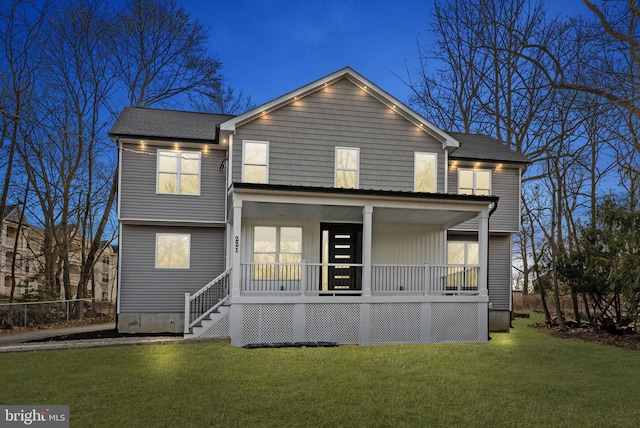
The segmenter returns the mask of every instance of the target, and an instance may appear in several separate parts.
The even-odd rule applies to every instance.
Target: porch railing
[[[372,265],[372,293],[378,294],[401,293],[407,294],[412,293],[416,293],[423,294],[429,290],[429,265]]]
[[[270,294],[295,296],[300,295],[343,294],[352,295],[362,293],[362,264],[331,264],[309,263],[304,262],[296,264],[259,263],[241,263],[241,293],[247,295],[261,295]],[[371,280],[371,294],[417,295],[430,294],[478,294],[478,266],[461,266],[451,265],[437,266],[425,264],[421,265],[372,265]],[[334,279],[330,279],[332,274]]]
[[[429,280],[431,293],[440,294],[478,294],[479,266],[474,266],[449,265],[447,266],[431,266],[429,270],[430,277]]]
[[[228,300],[230,296],[230,278],[231,269],[228,269],[198,291],[192,295],[185,293],[185,310],[184,333],[189,333],[190,329]]]

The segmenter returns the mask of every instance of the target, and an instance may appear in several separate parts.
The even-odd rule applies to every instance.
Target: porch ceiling
[[[363,210],[367,207],[373,207],[372,222],[380,224],[420,224],[431,225],[445,229],[471,219],[498,203],[498,198],[494,196],[483,196],[448,194],[429,194],[401,191],[310,187],[306,186],[241,183],[234,183],[231,192],[234,207],[237,202],[242,206],[242,217],[247,218],[278,220],[293,220],[331,222],[349,222],[358,223],[363,221]]]
[[[243,206],[243,217],[250,218],[266,218],[271,219],[294,220],[329,221],[354,222],[362,222],[362,207],[350,206],[339,206],[312,204],[269,203],[263,202],[245,202]]]
[[[363,206],[343,206],[312,204],[302,204],[259,202],[253,202],[245,201],[243,208],[243,217],[250,218],[289,220],[304,220],[334,222],[348,222],[361,223],[363,218]],[[377,207],[374,203],[373,216],[373,222],[383,224],[423,224],[436,225],[444,229],[471,219],[477,216],[478,212],[440,209],[422,209]]]

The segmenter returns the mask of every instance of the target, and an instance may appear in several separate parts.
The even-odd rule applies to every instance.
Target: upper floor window
[[[433,153],[416,152],[414,159],[414,167],[415,179],[414,184],[416,192],[426,192],[435,193],[437,190],[437,154]]]
[[[357,148],[336,147],[335,158],[335,187],[342,188],[358,188],[359,172],[359,149]]]
[[[109,274],[109,272],[102,272],[102,282],[104,283],[108,283],[110,279]]]
[[[190,234],[180,234],[156,233],[156,268],[190,268]]]
[[[158,164],[157,193],[174,194],[199,195],[200,191],[200,170],[201,156],[200,152],[195,152],[172,150],[158,150]]]
[[[458,171],[458,194],[475,195],[479,195],[486,196],[491,194],[491,170],[473,169],[468,169],[460,168]]]
[[[268,169],[269,147],[268,142],[252,141],[243,141],[243,167],[242,172],[243,174],[242,181],[248,183],[268,183]]]
[[[107,264],[106,265],[110,264],[110,259],[108,255],[104,255],[101,260],[103,264]]]

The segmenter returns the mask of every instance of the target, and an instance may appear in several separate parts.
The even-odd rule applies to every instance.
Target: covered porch
[[[490,212],[497,204],[496,197],[424,193],[263,185],[242,183],[234,185],[230,194],[228,268],[232,270],[231,297],[234,302],[247,296],[274,297],[308,297],[349,295],[363,297],[391,295],[402,296],[466,295],[487,296],[488,233]],[[477,216],[477,258],[450,263],[447,256],[447,229]]]
[[[229,190],[228,264],[226,273],[221,276],[225,296],[217,305],[223,302],[229,306],[202,330],[204,336],[228,333],[234,345],[241,346],[252,343],[328,341],[344,344],[370,345],[375,344],[486,341],[488,337],[488,302],[487,280],[489,215],[497,203],[496,197],[343,189],[309,188],[253,184],[237,184]],[[479,218],[476,234],[477,256],[473,263],[447,263],[447,229],[475,217]],[[186,310],[208,293],[185,297]]]

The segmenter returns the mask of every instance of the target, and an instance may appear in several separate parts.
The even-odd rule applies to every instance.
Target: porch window
[[[446,288],[453,289],[476,289],[478,286],[478,277],[479,249],[478,242],[472,241],[451,241],[447,243],[447,254],[448,274],[446,282]]]
[[[458,171],[458,194],[475,195],[480,195],[487,196],[491,194],[491,170],[475,169],[468,169],[460,168]]]
[[[190,234],[178,234],[156,233],[156,268],[181,268],[188,269],[190,266]]]
[[[298,227],[279,227],[257,226],[254,229],[254,266],[253,273],[254,279],[276,279],[299,280],[301,276],[300,265],[302,258],[302,228]]]
[[[266,184],[268,181],[268,169],[269,147],[268,142],[260,141],[243,141],[243,167],[242,172],[243,174],[242,181],[248,183],[261,183]]]
[[[157,150],[157,192],[167,194],[199,195],[200,191],[200,178],[201,156],[200,152],[194,152],[174,150]]]
[[[437,154],[433,153],[416,152],[414,158],[414,186],[416,192],[422,192],[435,193],[437,190]]]
[[[358,188],[359,172],[359,149],[357,148],[336,147],[335,158],[335,187],[340,188]]]

